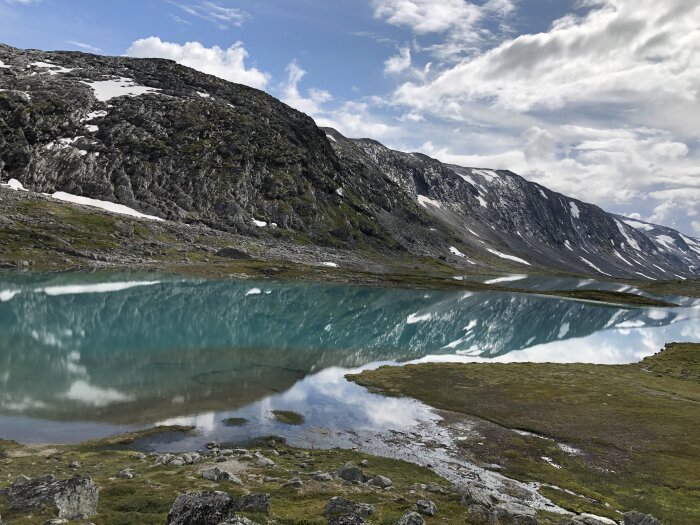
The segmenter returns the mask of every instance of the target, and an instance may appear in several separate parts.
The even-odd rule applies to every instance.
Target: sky
[[[689,0],[122,0],[115,2],[86,0],[0,0],[0,42],[23,48],[76,50],[103,54],[169,58],[192,68],[262,89],[349,137],[371,137],[397,150],[423,152],[440,160],[471,167],[508,169],[552,189],[623,215],[676,227],[687,234],[700,234],[700,2]]]

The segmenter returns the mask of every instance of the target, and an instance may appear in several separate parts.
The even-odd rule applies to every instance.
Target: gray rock
[[[232,247],[228,247],[220,250],[215,253],[216,256],[220,257],[243,260],[252,258],[251,256],[241,250]]]
[[[437,506],[431,501],[422,499],[417,501],[415,507],[417,512],[423,515],[434,516],[437,512]]]
[[[18,475],[11,486],[16,487],[20,487],[28,484],[31,482],[31,478],[25,475]]]
[[[449,492],[446,490],[441,486],[438,483],[432,482],[426,484],[425,489],[426,490],[433,493],[442,494],[446,494]]]
[[[320,473],[316,473],[312,476],[315,481],[324,482],[330,482],[333,480],[333,476],[329,473],[321,472]]]
[[[283,484],[283,487],[290,487],[299,488],[303,487],[303,482],[300,478],[296,477],[298,478],[293,478]]]
[[[510,502],[498,503],[493,507],[492,514],[496,521],[502,522],[503,524],[522,525],[537,525],[538,521],[536,511],[530,508],[520,504]]]
[[[339,469],[336,474],[341,479],[353,483],[363,483],[367,481],[367,478],[362,470],[358,466],[351,462],[348,462]]]
[[[371,522],[366,521],[363,517],[354,515],[348,515],[346,516],[338,516],[330,518],[328,525],[371,525]]]
[[[601,521],[596,519],[590,516],[578,515],[564,518],[560,521],[558,525],[606,525]]]
[[[236,502],[227,494],[223,492],[204,492],[200,493],[191,493],[179,495],[171,508],[166,521],[166,525],[208,525],[221,523],[236,517]]]
[[[63,525],[68,524],[68,520],[64,519],[51,519],[44,522],[43,525]]]
[[[167,465],[171,466],[180,467],[185,465],[185,461],[180,457],[175,457],[168,462]]]
[[[360,464],[361,467],[365,468],[369,467],[369,461],[366,459],[365,459],[361,461]]]
[[[368,481],[368,485],[380,488],[388,488],[393,486],[393,482],[388,478],[380,475],[376,475]]]
[[[271,499],[270,494],[264,493],[255,493],[241,496],[236,503],[236,511],[255,512],[269,514],[270,510],[270,501]]]
[[[259,525],[258,523],[251,520],[247,518],[239,516],[236,516],[218,524],[219,525]]]
[[[371,516],[375,511],[374,505],[358,502],[337,496],[330,499],[327,504],[324,513],[327,516],[348,516],[346,515],[359,516],[365,518]]]
[[[476,504],[470,505],[467,509],[467,522],[473,525],[485,525],[489,524],[493,522],[492,517],[491,510],[483,505]]]
[[[116,474],[116,477],[122,479],[133,479],[135,476],[133,469],[128,468],[120,471]]]
[[[69,468],[74,469],[78,469],[82,467],[82,466],[81,462],[77,461],[73,461],[69,464]]]
[[[411,511],[407,511],[399,520],[396,525],[425,525],[425,520],[421,515],[416,512]]]
[[[458,491],[461,497],[461,504],[467,507],[474,505],[478,505],[489,508],[496,502],[489,491],[476,485],[465,485],[459,487]]]
[[[662,525],[660,521],[651,515],[647,515],[637,511],[631,511],[623,514],[624,521],[624,525]]]
[[[242,485],[242,481],[237,477],[229,472],[218,467],[214,467],[203,470],[201,474],[202,478],[207,480],[219,482],[220,481],[228,481],[237,484]]]
[[[86,518],[96,514],[99,495],[98,487],[89,477],[78,476],[65,480],[57,480],[53,475],[49,475],[27,481],[25,476],[18,478],[11,487],[0,492],[6,496],[9,501],[11,507],[19,509],[37,509],[46,507],[56,509],[59,518],[69,519],[77,519]]]

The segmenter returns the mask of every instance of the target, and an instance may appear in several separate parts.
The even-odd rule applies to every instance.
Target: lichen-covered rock
[[[341,497],[336,496],[330,499],[327,504],[324,513],[327,516],[359,516],[365,518],[371,516],[375,511],[375,507],[371,504],[361,503]]]
[[[270,510],[271,498],[270,494],[264,493],[253,493],[241,497],[236,501],[235,506],[237,511],[254,512],[269,514]]]
[[[636,511],[631,511],[623,514],[624,521],[624,525],[663,525],[660,521],[651,515],[644,514],[640,512]]]
[[[430,516],[434,516],[437,512],[437,507],[433,501],[427,500],[422,499],[417,501],[415,507],[417,512],[423,515]]]
[[[238,477],[227,471],[218,467],[204,469],[201,473],[202,478],[212,481],[227,481],[232,483],[241,485],[242,481]]]
[[[376,475],[370,479],[367,483],[368,485],[380,488],[389,488],[393,486],[393,482],[388,478],[384,476],[380,475]]]
[[[338,470],[336,473],[338,478],[353,483],[364,483],[368,480],[362,469],[352,462],[348,462],[340,468]]]
[[[219,491],[211,492],[194,493],[182,494],[178,496],[171,508],[167,518],[166,525],[208,525],[220,523],[235,517],[236,507],[235,502],[228,494]]]
[[[538,525],[537,515],[535,510],[520,504],[509,502],[504,502],[494,506],[492,510],[492,515],[496,521],[504,524],[521,525]]]
[[[70,519],[77,519],[86,518],[96,514],[99,495],[99,489],[90,477],[78,476],[64,480],[58,480],[52,474],[38,478],[30,479],[25,476],[19,478],[7,489],[1,491],[7,498],[12,508],[25,509],[37,509],[46,507],[55,509],[59,518]]]
[[[399,520],[396,525],[425,525],[425,520],[421,515],[416,512],[412,511],[407,511]]]

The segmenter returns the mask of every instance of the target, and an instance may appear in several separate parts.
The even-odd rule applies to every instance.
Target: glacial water
[[[195,280],[154,275],[77,273],[59,274],[0,274],[0,437],[25,442],[71,442],[164,423],[194,424],[199,433],[157,446],[162,449],[196,447],[209,440],[242,441],[259,435],[279,434],[299,444],[324,446],[347,438],[349,432],[376,432],[400,430],[438,417],[417,402],[374,395],[344,379],[344,374],[383,364],[429,361],[527,361],[617,363],[634,362],[661,349],[669,341],[700,341],[700,303],[688,299],[680,309],[626,308],[526,294],[424,291],[301,283]],[[305,424],[295,427],[276,422],[270,413],[275,409],[295,410],[305,416]],[[249,423],[237,428],[221,424],[228,417],[245,417]],[[561,283],[572,289],[583,282]]]

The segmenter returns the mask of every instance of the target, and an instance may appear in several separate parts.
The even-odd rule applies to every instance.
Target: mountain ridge
[[[312,119],[264,92],[207,75],[166,60],[100,56],[81,53],[22,50],[0,44],[0,183],[15,179],[36,193],[62,192],[122,204],[143,213],[186,224],[195,224],[255,238],[273,235],[321,247],[371,252],[391,257],[425,257],[437,259],[465,272],[486,269],[541,269],[588,274],[600,277],[668,280],[695,277],[700,273],[700,242],[675,230],[609,214],[596,206],[557,193],[506,170],[468,168],[442,163],[423,154],[396,152],[371,139],[350,139],[329,128],[319,128]]]

